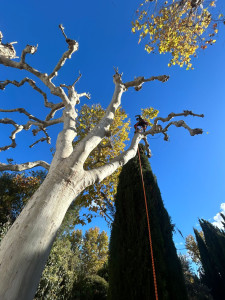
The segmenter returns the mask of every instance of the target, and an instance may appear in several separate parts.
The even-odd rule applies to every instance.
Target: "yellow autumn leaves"
[[[161,54],[170,53],[172,56],[168,66],[174,65],[185,66],[189,69],[192,69],[191,59],[197,55],[196,52],[198,48],[204,49],[216,42],[216,40],[208,37],[214,36],[218,33],[218,29],[212,26],[208,27],[212,22],[212,17],[210,11],[215,5],[215,1],[213,1],[206,7],[198,7],[194,9],[191,3],[191,0],[176,2],[174,0],[166,1],[160,9],[156,10],[156,1],[152,1],[146,0],[141,4],[136,12],[135,20],[132,23],[132,33],[139,33],[139,43],[145,38],[145,50],[150,53],[156,50]],[[223,16],[221,13],[220,18]]]

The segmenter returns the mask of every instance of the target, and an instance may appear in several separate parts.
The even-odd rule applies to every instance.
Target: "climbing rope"
[[[149,217],[148,211],[147,200],[146,195],[144,182],[142,169],[141,160],[139,149],[139,146],[138,148],[138,152],[139,160],[141,175],[142,180],[143,188],[145,203],[146,212],[148,228],[149,240],[151,256],[152,265],[153,275],[154,284],[155,294],[155,299],[158,300],[157,282],[156,277],[155,267],[154,260],[153,250],[152,243],[151,233]]]

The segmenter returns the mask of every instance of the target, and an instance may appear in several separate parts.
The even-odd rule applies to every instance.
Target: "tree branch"
[[[0,119],[0,123],[5,124],[10,124],[14,126],[15,128],[14,132],[13,130],[10,136],[8,137],[11,139],[12,143],[9,145],[3,146],[5,147],[0,147],[0,151],[4,151],[9,149],[10,148],[15,148],[16,146],[15,137],[16,139],[16,134],[22,130],[23,130],[23,126],[21,125],[19,125],[14,121],[12,119],[4,118],[5,119]]]
[[[48,170],[49,170],[50,165],[47,162],[39,160],[39,161],[23,163],[21,164],[8,164],[0,163],[0,171],[8,171],[6,170],[13,171],[22,171],[30,169],[36,167],[40,166]]]
[[[40,128],[40,131],[43,131],[46,137],[45,138],[41,138],[29,146],[31,148],[38,143],[41,142],[47,141],[48,144],[51,144],[51,139],[48,134],[45,128]],[[35,136],[34,130],[33,133]]]
[[[28,45],[24,48],[26,49],[23,49],[21,56],[21,62],[22,64],[25,63],[25,59],[27,54],[32,54],[36,53],[38,46],[39,45],[35,46]]]
[[[13,61],[7,57],[2,55],[0,55],[0,64],[2,64],[8,67],[16,68],[21,70],[25,70],[31,73],[40,79],[50,90],[52,94],[57,96],[60,97],[64,104],[68,104],[69,100],[62,88],[58,87],[55,86],[51,81],[46,73],[42,73],[37,70],[29,65],[25,62],[25,57],[27,53],[34,53],[37,49],[37,47],[28,45],[22,52],[21,58],[20,62],[17,62]],[[70,41],[71,45],[74,41],[70,40],[68,41]]]
[[[25,82],[29,83],[31,87],[37,91],[42,95],[44,99],[44,103],[46,107],[50,108],[54,108],[55,106],[55,104],[51,102],[48,102],[46,93],[43,92],[36,84],[33,80],[26,77],[19,82],[15,80],[11,81],[12,80],[6,80],[3,82],[2,80],[0,83],[0,89],[4,90],[5,88],[8,84],[12,84],[18,87],[21,87]]]
[[[141,76],[136,78],[132,81],[125,83],[124,84],[125,88],[128,89],[130,87],[134,87],[136,91],[139,91],[141,89],[144,82],[148,82],[156,80],[158,80],[162,82],[164,82],[168,81],[169,77],[170,76],[164,75],[160,76],[153,76],[149,78],[145,79],[145,78]]]
[[[78,50],[78,42],[77,42],[74,40],[68,39],[66,35],[65,34],[63,26],[60,23],[59,27],[61,30],[65,38],[69,48],[62,56],[61,58],[55,67],[53,71],[48,77],[51,81],[56,75],[57,77],[57,73],[60,69],[65,63],[67,59],[70,59],[73,53]]]
[[[192,129],[182,120],[177,121],[173,121],[166,125],[164,128],[160,125],[158,125],[158,121],[167,122],[171,120],[173,118],[179,116],[183,116],[187,117],[189,115],[195,116],[203,118],[205,116],[202,114],[196,114],[191,111],[185,110],[183,111],[185,112],[176,114],[177,113],[171,113],[165,118],[159,117],[155,118],[154,123],[151,129],[144,133],[145,136],[149,134],[154,135],[158,133],[163,133],[164,135],[164,140],[167,141],[168,141],[168,137],[167,132],[170,126],[173,125],[177,127],[182,127],[188,130],[191,136],[192,136],[204,133],[203,132],[203,130],[199,128]]]
[[[190,115],[200,117],[202,117],[203,119],[204,115],[205,114],[195,114],[191,111],[187,110],[184,110],[183,113],[177,113],[179,114],[173,113],[173,112],[168,115],[168,117],[164,118],[160,117],[156,117],[154,120],[154,124],[157,124],[159,120],[160,121],[165,122],[169,121],[173,118],[179,116],[184,116],[186,117]]]
[[[2,43],[3,35],[1,31],[0,32],[0,56],[3,56],[7,58],[14,59],[12,58],[17,58],[16,56],[16,52],[13,46],[12,45],[18,42],[13,42],[5,44]]]
[[[118,156],[110,161],[110,162],[100,167],[90,170],[87,171],[89,175],[93,178],[94,182],[100,182],[105,178],[110,175],[120,167],[124,165],[132,158],[136,155],[138,145],[141,140],[144,136],[141,132],[136,132],[131,142],[131,144],[129,148]]]

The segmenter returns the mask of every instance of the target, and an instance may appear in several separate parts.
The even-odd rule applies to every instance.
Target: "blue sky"
[[[225,31],[223,26],[219,32],[216,44],[205,51],[201,51],[193,62],[195,70],[189,71],[176,67],[168,68],[169,56],[148,54],[144,51],[144,45],[137,43],[138,37],[131,33],[130,25],[136,9],[140,2],[133,0],[118,1],[114,0],[82,1],[33,1],[22,0],[13,2],[5,1],[1,5],[0,29],[3,33],[5,42],[18,41],[16,48],[18,56],[27,44],[38,44],[38,52],[34,55],[28,57],[28,62],[41,71],[49,73],[67,47],[58,25],[63,24],[69,37],[79,42],[79,50],[65,65],[54,82],[55,84],[66,83],[72,83],[80,71],[83,75],[77,86],[78,92],[91,92],[92,98],[88,103],[100,103],[106,108],[112,96],[114,86],[112,80],[113,66],[118,66],[123,75],[124,81],[132,80],[135,76],[170,75],[170,79],[167,83],[155,82],[144,85],[142,90],[138,92],[130,90],[123,95],[122,105],[131,119],[133,125],[135,121],[134,115],[140,114],[142,108],[151,106],[159,110],[161,116],[166,116],[171,112],[180,112],[187,109],[197,113],[206,115],[204,119],[189,117],[185,120],[192,128],[199,127],[204,130],[204,135],[191,137],[188,132],[181,128],[171,128],[169,132],[170,138],[169,142],[165,142],[161,136],[149,140],[153,156],[150,161],[153,171],[157,177],[162,196],[166,207],[173,221],[185,236],[192,232],[192,227],[196,225],[198,218],[210,220],[219,212],[221,203],[225,202],[225,162],[224,158],[225,148],[224,118],[225,108],[224,96],[225,92],[224,76],[225,70],[225,61],[224,57],[225,45],[224,37]],[[50,130],[52,137],[52,145],[39,144],[33,150],[27,147],[35,141],[30,131],[18,135],[18,148],[1,153],[1,162],[8,158],[14,158],[16,162],[43,159],[50,162],[51,154],[49,150],[54,145],[60,125]],[[44,116],[43,99],[32,89],[28,85],[20,88],[9,86],[0,93],[2,108],[23,107],[40,117]],[[24,71],[14,70],[0,66],[0,80],[11,79],[21,79],[28,75]],[[1,125],[1,144],[9,142],[8,135],[11,128]],[[105,228],[104,223],[97,218],[94,225],[99,225],[101,229]],[[183,242],[182,238],[177,235],[174,240],[178,244]],[[50,100],[54,101],[54,97],[50,95]]]

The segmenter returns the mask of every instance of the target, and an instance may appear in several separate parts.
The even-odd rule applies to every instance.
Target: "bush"
[[[86,277],[82,280],[74,285],[73,291],[71,299],[72,300],[80,299],[81,300],[106,300],[107,298],[108,288],[108,284],[105,279],[97,275],[92,275]]]

